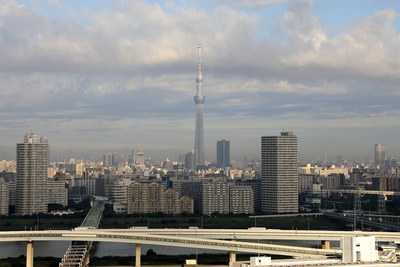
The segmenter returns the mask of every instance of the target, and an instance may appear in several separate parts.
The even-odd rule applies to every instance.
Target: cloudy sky
[[[283,130],[293,130],[299,139],[299,155],[302,160],[321,158],[335,159],[338,154],[350,160],[372,158],[374,143],[385,144],[387,156],[400,157],[400,0],[205,0],[201,1],[179,0],[164,1],[112,0],[0,0],[0,146],[13,147],[23,140],[23,135],[30,130],[48,138],[53,154],[62,151],[97,151],[112,152],[119,149],[141,148],[145,151],[177,151],[171,157],[191,151],[194,141],[196,76],[197,72],[197,44],[202,43],[205,104],[204,109],[206,158],[214,160],[216,140],[231,140],[232,158],[260,156],[260,138],[264,135],[277,135]]]

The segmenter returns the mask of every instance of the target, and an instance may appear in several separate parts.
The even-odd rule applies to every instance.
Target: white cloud
[[[306,49],[295,52],[282,60],[285,64],[305,67],[308,65],[316,65],[331,69],[340,71],[345,70],[349,74],[367,76],[372,77],[376,76],[381,77],[391,77],[400,78],[400,62],[396,59],[400,57],[400,39],[398,34],[393,25],[393,21],[395,17],[395,12],[391,10],[378,12],[373,16],[361,21],[353,27],[351,31],[332,39],[320,38],[324,41],[318,42],[318,49]]]
[[[347,128],[371,125],[371,119],[379,120],[379,126],[389,127],[392,114],[398,114],[398,86],[400,78],[400,36],[394,25],[397,13],[391,9],[379,11],[352,24],[345,31],[333,37],[328,36],[317,15],[311,15],[313,6],[311,1],[210,1],[217,4],[208,9],[171,3],[165,5],[140,1],[117,1],[110,10],[76,10],[75,18],[85,18],[86,23],[50,19],[12,0],[0,2],[0,110],[9,117],[4,121],[12,132],[27,128],[56,129],[60,126],[60,139],[65,132],[83,130],[93,134],[115,128],[131,138],[133,132],[138,131],[136,136],[151,134],[143,137],[143,143],[151,143],[151,138],[157,139],[158,130],[173,140],[175,131],[193,134],[195,81],[197,68],[197,43],[203,43],[203,66],[205,103],[206,129],[210,136],[229,134],[233,124],[246,126],[250,137],[260,131],[259,120],[279,128],[283,126],[304,129],[343,125]],[[274,29],[268,29],[256,12],[247,12],[236,7],[263,8],[280,3],[287,5],[287,11],[276,20]],[[15,134],[4,132],[4,138],[14,143]],[[59,9],[62,2],[49,0]],[[189,152],[193,141],[186,143]],[[107,133],[108,138],[116,133]],[[319,124],[309,123],[316,120]]]

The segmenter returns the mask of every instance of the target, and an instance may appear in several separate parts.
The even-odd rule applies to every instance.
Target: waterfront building
[[[261,180],[259,179],[238,179],[240,180],[236,180],[235,183],[238,186],[242,186],[251,187],[253,192],[254,213],[257,214],[261,213]]]
[[[110,184],[109,193],[110,199],[112,202],[113,206],[113,210],[118,213],[125,213],[127,212],[128,192],[128,187],[133,181],[129,179],[121,179],[123,180],[119,180],[115,181],[111,186]]]
[[[181,197],[186,196],[190,197],[194,202],[194,212],[197,213],[201,213],[201,205],[202,185],[202,181],[200,180],[180,180],[176,181],[172,181],[172,188],[178,191]]]
[[[47,174],[47,167],[49,163],[49,146],[47,140],[33,133],[30,133],[25,135],[23,143],[18,143],[16,147],[17,172],[16,173],[16,214],[21,215],[29,215],[39,213],[46,213],[47,211],[46,186]]]
[[[229,187],[228,183],[221,179],[216,179],[212,181],[204,181],[202,184],[202,215],[210,215],[214,212],[219,212],[217,213],[225,214],[229,213]]]
[[[169,188],[163,192],[163,199],[161,203],[160,203],[162,211],[167,214],[173,214],[178,213],[176,212],[180,210],[179,196],[179,192],[171,188]]]
[[[65,181],[61,180],[61,181],[50,179],[49,178],[46,182],[47,201],[45,202],[50,203],[54,203],[59,204],[63,206],[67,206],[68,204],[68,189],[66,185]]]
[[[261,149],[262,189],[262,213],[273,213],[277,214],[284,213],[298,213],[298,172],[297,138],[293,132],[281,132],[281,136],[263,136],[261,140]]]
[[[185,195],[179,198],[179,208],[181,213],[184,212],[191,214],[194,213],[194,199],[186,195]]]
[[[253,189],[249,186],[239,186],[231,185],[229,188],[229,207],[230,213],[237,214],[254,214],[254,194]]]
[[[179,197],[179,192],[172,188],[166,189],[164,185],[155,181],[141,181],[143,182],[134,181],[128,186],[127,195],[127,213],[130,214],[137,213],[141,214],[162,212],[169,214],[178,214],[182,212],[194,213],[193,206],[193,200],[188,197]]]
[[[4,216],[8,216],[9,214],[9,187],[8,182],[6,182],[4,178],[0,178],[0,215]]]
[[[230,166],[230,141],[224,140],[220,140],[222,141],[217,141],[217,167],[220,168],[224,168],[228,166]]]
[[[5,183],[9,184],[8,185],[8,186],[9,198],[8,196],[9,205],[14,206],[16,205],[16,182],[16,173],[14,172],[8,172],[2,171],[0,174],[0,178],[3,178]]]

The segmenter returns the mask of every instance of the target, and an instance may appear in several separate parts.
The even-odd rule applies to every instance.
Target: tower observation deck
[[[194,95],[194,99],[196,106],[196,116],[195,133],[194,152],[196,168],[198,169],[202,168],[205,164],[204,143],[204,133],[203,110],[203,106],[205,101],[205,97],[203,93],[202,87],[203,81],[201,66],[201,43],[198,46],[198,73],[196,81],[197,85],[197,93],[195,97]]]

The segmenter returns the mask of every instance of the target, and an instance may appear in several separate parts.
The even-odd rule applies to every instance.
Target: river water
[[[135,244],[100,242],[99,242],[96,245],[93,256],[99,257],[108,256],[135,256]],[[34,244],[34,256],[42,257],[47,256],[57,257],[61,258],[64,254],[71,243],[66,241],[52,241],[46,242],[36,241]],[[142,254],[146,254],[149,249],[153,249],[158,254],[172,255],[185,254],[217,253],[222,251],[200,249],[165,246],[149,245],[142,245],[141,250]],[[21,255],[26,255],[26,242],[0,242],[0,258],[17,257]]]

